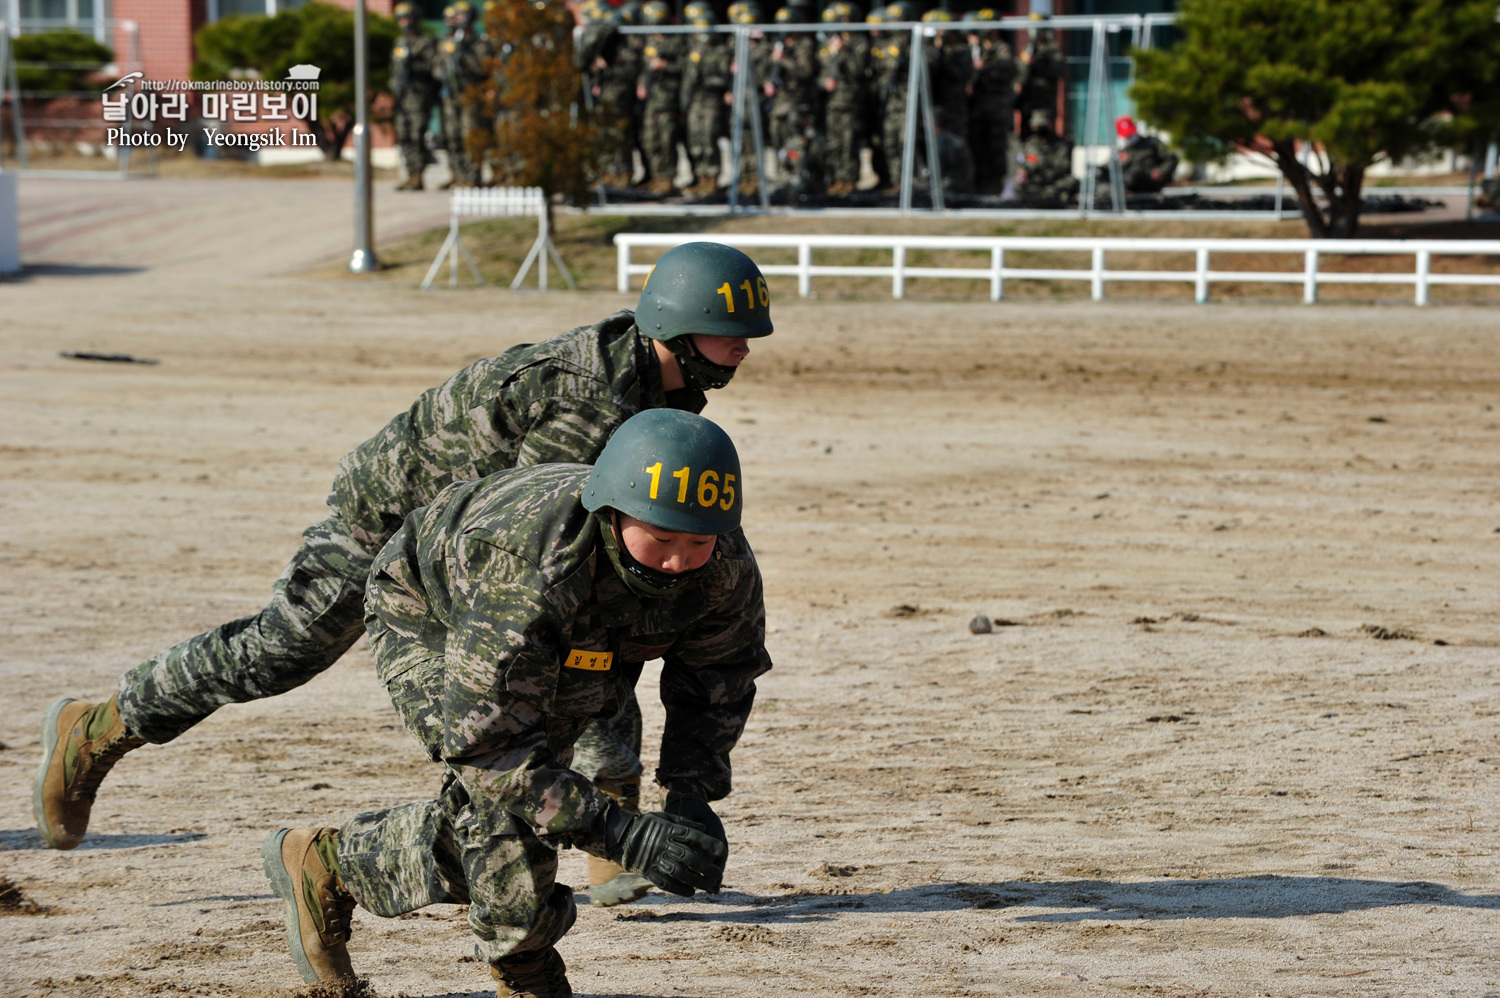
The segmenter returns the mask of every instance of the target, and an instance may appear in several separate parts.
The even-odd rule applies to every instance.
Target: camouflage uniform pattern
[[[734,55],[724,35],[707,34],[696,37],[689,52],[682,87],[687,120],[687,145],[689,157],[695,176],[700,179],[717,180],[721,171],[719,139],[729,135],[729,108],[724,99],[732,84],[731,69]]]
[[[1049,131],[1036,130],[1025,140],[1018,160],[1019,166],[1017,193],[1023,199],[1066,202],[1077,195],[1080,183],[1072,174],[1072,142]]]
[[[677,144],[681,135],[681,87],[685,57],[680,36],[654,35],[648,37],[643,53],[641,84],[645,89],[641,138],[647,162],[647,175],[652,178],[672,182],[677,174]],[[663,60],[666,66],[654,68],[650,64],[657,59]]]
[[[840,32],[841,48],[836,52],[828,45],[820,53],[825,81],[833,81],[834,89],[827,94],[824,129],[830,186],[841,185],[851,190],[860,177],[860,149],[863,138],[861,131],[869,60],[869,38],[863,34]]]
[[[615,428],[639,411],[668,405],[699,412],[706,401],[701,393],[684,390],[665,393],[651,342],[636,331],[632,312],[622,311],[594,325],[582,326],[540,344],[514,347],[498,357],[477,361],[419,397],[412,407],[343,459],[330,496],[331,516],[305,533],[303,545],[276,584],[268,608],[181,643],[123,674],[119,684],[119,709],[130,731],[156,744],[172,740],[224,704],[274,696],[307,682],[334,662],[361,634],[363,594],[371,561],[412,510],[429,502],[450,482],[476,479],[500,469],[551,462],[591,462]]]
[[[555,882],[557,848],[567,844],[601,856],[609,797],[570,765],[574,744],[589,723],[616,716],[648,659],[664,657],[660,692],[667,714],[657,781],[669,790],[714,801],[731,791],[730,756],[753,705],[756,678],[772,667],[764,648],[764,608],[759,570],[741,531],[720,536],[714,555],[693,582],[664,597],[644,601],[631,593],[600,549],[601,520],[584,509],[579,498],[591,468],[562,464],[508,471],[446,489],[429,507],[414,511],[372,567],[366,619],[379,676],[413,736],[446,771],[441,795],[432,801],[354,817],[341,832],[340,873],[357,901],[386,918],[437,902],[468,903],[480,957],[490,962],[553,945],[572,922],[572,892]]]
[[[596,104],[606,121],[603,153],[600,164],[602,174],[621,186],[629,184],[634,172],[633,151],[639,144],[637,81],[641,74],[642,49],[637,37],[620,34],[613,24],[593,24],[585,28],[584,44],[580,47],[586,66],[590,67],[589,82]]]
[[[814,38],[808,34],[785,34],[772,42],[772,55],[766,77],[762,82],[776,88],[771,98],[769,130],[767,140],[776,151],[783,152],[793,136],[800,136],[805,121],[813,115],[817,106],[818,50]],[[781,53],[779,60],[774,56],[779,45]]]
[[[390,76],[395,104],[394,119],[396,139],[407,175],[420,174],[430,160],[424,141],[433,111],[439,100],[439,89],[434,74],[438,51],[438,40],[427,34],[421,31],[398,38],[392,50]]]
[[[1057,115],[1058,86],[1065,73],[1064,57],[1050,30],[1043,29],[1033,33],[1032,41],[1023,56],[1023,71],[1016,102],[1020,114],[1022,139],[1028,137],[1032,131],[1030,120],[1034,112],[1043,111],[1052,116]]]
[[[907,106],[907,92],[910,68],[910,37],[907,33],[895,32],[883,42],[881,58],[875,65],[875,79],[882,96],[882,143],[893,186],[899,185],[902,176]],[[917,158],[921,161],[921,132],[919,128]]]
[[[480,180],[478,165],[468,151],[467,138],[471,131],[491,127],[477,102],[468,95],[469,88],[488,79],[485,68],[490,46],[470,29],[461,29],[441,43],[437,71],[441,85],[445,143],[455,186],[477,186]]]

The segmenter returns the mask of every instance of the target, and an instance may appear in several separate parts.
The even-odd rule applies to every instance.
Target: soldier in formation
[[[390,77],[395,106],[394,113],[396,139],[406,177],[396,190],[423,190],[423,169],[432,160],[425,141],[433,111],[439,101],[439,89],[435,75],[438,45],[436,39],[422,30],[417,10],[410,1],[395,5],[393,12],[402,32],[392,49]]]
[[[45,844],[69,850],[83,842],[100,783],[124,755],[149,743],[162,744],[179,737],[225,704],[268,698],[301,686],[335,663],[364,631],[366,586],[376,557],[417,508],[427,505],[447,486],[509,469],[552,463],[591,463],[614,430],[639,411],[662,409],[700,412],[708,390],[726,386],[749,351],[748,339],[770,334],[769,299],[761,272],[745,254],[719,244],[691,243],[672,249],[658,260],[640,316],[627,310],[535,345],[520,346],[469,366],[427,393],[339,463],[325,519],[304,531],[302,545],[275,584],[267,607],[176,645],[121,675],[116,693],[97,704],[64,697],[48,707],[42,722],[43,757],[33,780],[34,817]],[[587,728],[572,767],[629,809],[638,801],[641,774],[638,706],[627,696],[614,716],[602,717]],[[606,855],[591,865],[590,878],[603,897],[617,902],[641,896],[641,882]],[[715,303],[683,296],[700,288],[722,303],[717,287],[754,290],[732,314],[703,313]]]
[[[1051,29],[1040,28],[1031,32],[1031,39],[1021,57],[1021,74],[1016,103],[1021,119],[1021,139],[1029,137],[1036,111],[1046,111],[1054,120],[1057,112],[1058,91],[1065,69],[1062,53]],[[1032,14],[1033,19],[1040,19],[1040,15]]]
[[[618,428],[594,465],[560,464],[514,469],[451,486],[410,514],[373,564],[367,606],[372,651],[391,700],[428,758],[445,766],[435,799],[356,815],[340,828],[282,828],[262,844],[265,871],[287,906],[288,942],[304,981],[333,983],[354,978],[346,945],[354,906],[391,919],[434,903],[466,904],[477,956],[489,965],[501,998],[571,995],[557,943],[577,919],[572,890],[557,881],[557,849],[569,845],[622,866],[673,894],[718,893],[727,857],[727,837],[710,803],[730,793],[730,755],[752,710],[756,678],[768,671],[761,576],[739,526],[744,493],[736,449],[722,428],[690,412],[659,410],[638,413]],[[629,811],[570,764],[572,744],[591,721],[614,714],[633,691],[645,659],[665,657],[660,687],[667,719],[657,780],[668,791],[663,811]],[[716,293],[707,286],[662,285],[666,300],[713,309]],[[721,298],[713,323],[728,318]]]
[[[863,130],[870,61],[870,40],[867,33],[843,31],[835,29],[828,36],[820,52],[821,87],[825,94],[823,130],[827,163],[827,193],[832,196],[853,194],[860,177],[860,152],[864,136]],[[864,18],[862,13],[850,0],[838,0],[823,11],[822,20],[832,25],[853,23]]]
[[[697,196],[711,195],[718,190],[721,167],[720,139],[728,138],[733,58],[729,36],[706,32],[694,36],[689,48],[683,82],[683,96],[686,119],[687,151],[695,181],[685,192]],[[699,27],[711,27],[718,22],[712,10],[705,3],[693,2],[684,12],[690,24]]]
[[[682,79],[686,53],[681,34],[656,33],[645,37],[641,70],[637,85],[637,96],[642,104],[641,140],[645,155],[646,175],[643,186],[652,193],[669,194],[677,190],[675,180],[678,170],[678,143],[682,136]],[[669,25],[673,15],[665,0],[648,0],[641,9],[641,23],[651,26]]]
[[[437,69],[443,111],[444,137],[452,178],[447,186],[477,186],[481,179],[477,162],[470,153],[467,140],[471,131],[491,128],[493,123],[483,115],[481,98],[470,90],[487,79],[490,48],[475,28],[476,10],[468,0],[460,0],[444,10],[449,36],[440,44]]]
[[[1029,123],[1030,133],[1023,142],[1021,151],[1018,157],[1017,194],[1023,201],[1048,203],[1067,202],[1076,197],[1080,186],[1072,171],[1073,141],[1057,134],[1054,116],[1048,110],[1033,110]]]
[[[637,13],[635,6],[628,4],[610,12],[597,4],[585,9],[586,21],[574,54],[584,75],[583,84],[587,97],[603,118],[603,145],[600,164],[602,185],[623,188],[630,186],[634,172],[634,153],[640,146],[640,104],[637,94],[637,85],[642,72],[643,48],[640,36],[620,33],[618,27],[634,23]]]
[[[973,72],[968,124],[969,142],[975,169],[975,189],[981,193],[1001,193],[1005,184],[1009,164],[1007,147],[1013,127],[1014,91],[1017,69],[1010,47],[1000,36],[1000,31],[970,31],[967,40]],[[969,16],[970,21],[998,21],[998,14],[991,8],[983,8]]]

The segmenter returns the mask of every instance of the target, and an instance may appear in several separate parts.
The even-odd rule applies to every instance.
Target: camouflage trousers
[[[674,182],[678,171],[677,148],[680,126],[680,115],[673,105],[647,104],[644,113],[641,132],[641,141],[644,148],[648,178],[662,178]]]
[[[340,830],[339,871],[357,902],[377,916],[394,917],[434,903],[467,904],[478,958],[493,963],[510,955],[532,953],[554,945],[574,923],[577,908],[570,887],[556,883],[557,851],[496,800],[470,793],[452,769],[446,767],[436,799],[357,815]],[[380,678],[409,731],[432,761],[442,760],[446,629],[430,616],[426,603],[395,584],[376,583],[368,594],[366,623]],[[560,718],[549,729],[549,739],[560,762],[568,765],[575,740],[585,743],[585,762],[573,757],[574,768],[592,778],[603,777],[601,788],[615,794],[609,782],[639,778],[640,714],[633,697],[615,718],[591,724],[581,739],[584,720]]]
[[[130,731],[156,744],[170,741],[225,704],[255,700],[284,693],[311,680],[338,659],[362,635],[365,581],[377,551],[352,537],[341,519],[335,515],[303,532],[303,544],[274,585],[271,602],[258,613],[232,621],[168,649],[124,674],[117,689],[120,713]]]
[[[860,176],[861,123],[858,106],[829,105],[826,114],[825,136],[828,182],[833,183],[857,183]]]
[[[901,184],[903,173],[903,156],[910,151],[905,149],[906,104],[904,99],[892,99],[887,102],[882,122],[882,142],[893,186]],[[914,177],[925,159],[921,145],[924,132],[919,126],[917,133],[917,147],[913,170]]]
[[[698,178],[718,178],[720,174],[720,154],[719,139],[729,135],[728,108],[713,92],[704,97],[694,99],[689,107],[687,119],[687,149],[694,173]]]
[[[459,186],[478,186],[480,179],[479,166],[467,151],[466,141],[469,131],[484,124],[479,114],[459,100],[445,99],[443,105],[444,144],[447,152],[454,185]]]
[[[394,113],[395,136],[405,172],[409,175],[419,175],[430,160],[425,143],[425,138],[435,101],[424,94],[406,93],[397,103]]]

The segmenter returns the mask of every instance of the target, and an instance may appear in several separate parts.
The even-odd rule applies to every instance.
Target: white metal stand
[[[461,242],[460,228],[463,217],[523,217],[535,215],[538,219],[538,235],[510,287],[511,291],[519,289],[535,263],[538,267],[539,290],[548,291],[548,257],[554,262],[568,287],[573,290],[577,286],[550,237],[546,197],[541,188],[456,188],[452,191],[449,233],[422,282],[421,289],[429,290],[446,257],[450,267],[449,287],[458,287],[459,261],[461,256],[479,285],[485,282],[475,262]]]

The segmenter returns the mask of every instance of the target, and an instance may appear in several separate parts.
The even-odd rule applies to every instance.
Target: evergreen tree
[[[1183,0],[1176,23],[1186,36],[1172,49],[1136,52],[1138,75],[1132,94],[1143,118],[1165,131],[1193,158],[1222,158],[1237,150],[1259,152],[1272,158],[1295,191],[1313,237],[1351,238],[1357,234],[1365,171],[1380,158],[1394,161],[1444,145],[1467,144],[1492,131],[1500,119],[1500,27],[1495,0]],[[1312,143],[1305,167],[1297,158],[1297,142]],[[1326,209],[1315,201],[1315,189],[1327,198]]]

